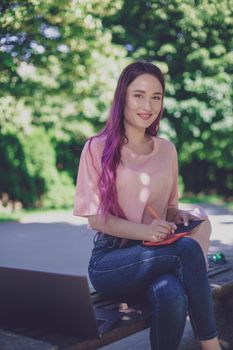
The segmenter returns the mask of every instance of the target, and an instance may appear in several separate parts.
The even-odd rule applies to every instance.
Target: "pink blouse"
[[[150,224],[153,219],[145,208],[147,204],[153,207],[158,214],[162,219],[166,219],[167,211],[168,208],[178,208],[178,170],[177,153],[175,147],[171,142],[159,137],[152,137],[154,144],[152,152],[146,155],[140,155],[135,153],[124,144],[121,153],[121,159],[123,164],[120,163],[117,170],[117,184],[118,201],[128,220],[137,223]],[[91,150],[93,158],[93,163],[88,147],[89,140],[86,142],[81,155],[77,179],[74,209],[74,215],[83,216],[96,215],[100,200],[99,201],[98,178],[101,173],[101,157],[104,146],[104,138],[94,138],[91,144]]]

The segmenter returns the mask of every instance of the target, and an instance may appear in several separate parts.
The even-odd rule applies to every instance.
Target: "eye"
[[[162,99],[158,96],[154,96],[153,99],[155,100],[159,100]]]
[[[135,94],[134,97],[141,98],[143,96],[140,94]]]

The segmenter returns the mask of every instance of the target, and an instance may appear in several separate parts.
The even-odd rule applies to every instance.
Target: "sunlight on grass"
[[[70,209],[65,208],[67,209],[50,209],[52,210],[44,209],[22,209],[15,211],[4,212],[0,213],[0,222],[13,221],[20,221],[31,216],[36,215],[34,214],[43,215],[58,214],[62,215],[68,213],[70,213],[72,216],[73,208],[68,208]]]

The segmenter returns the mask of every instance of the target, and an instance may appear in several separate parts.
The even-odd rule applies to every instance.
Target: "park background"
[[[179,157],[179,181],[181,200],[190,201],[210,201],[233,207],[233,123],[232,108],[233,54],[232,50],[233,34],[233,8],[231,0],[160,0],[156,1],[142,0],[47,0],[9,1],[2,0],[0,6],[0,214],[2,221],[18,215],[22,209],[72,209],[79,158],[85,141],[102,128],[107,118],[118,76],[125,66],[134,60],[146,60],[158,64],[165,76],[166,87],[165,96],[165,109],[159,135],[172,141],[176,145]]]
[[[180,174],[179,183],[182,209],[189,209],[199,202],[209,216],[212,226],[210,253],[223,252],[227,259],[232,256],[232,236],[233,214],[224,207],[233,208],[233,125],[232,108],[233,54],[232,50],[233,32],[233,11],[232,0],[80,0],[12,1],[0,0],[0,222],[0,266],[7,266],[68,274],[88,275],[87,268],[93,243],[93,231],[87,228],[87,219],[71,216],[79,158],[86,139],[101,129],[107,118],[118,76],[127,64],[139,59],[151,61],[159,66],[164,73],[166,82],[165,110],[159,134],[175,143],[178,151]],[[107,350],[150,349],[148,329],[102,349]],[[199,346],[194,339],[190,323],[187,322],[180,350],[198,350]],[[16,219],[20,222],[8,222]]]

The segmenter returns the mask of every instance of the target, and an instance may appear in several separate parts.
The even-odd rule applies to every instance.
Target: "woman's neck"
[[[141,154],[145,155],[149,154],[153,151],[154,145],[154,143],[152,139],[149,135],[136,133],[131,134],[127,133],[126,132],[127,139],[128,137],[128,141],[125,146],[136,154],[140,155]]]
[[[145,134],[145,130],[143,131],[136,129],[134,129],[126,128],[125,132],[128,140],[128,144],[136,147],[139,146],[143,145],[148,142],[148,141],[150,138],[149,136]]]

